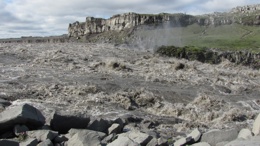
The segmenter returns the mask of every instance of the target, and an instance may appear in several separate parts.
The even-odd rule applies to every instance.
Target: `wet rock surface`
[[[15,44],[0,44],[0,54],[1,58],[0,67],[0,95],[3,106],[0,116],[2,120],[0,125],[1,133],[0,138],[9,140],[0,140],[0,142],[16,144],[21,143],[36,143],[42,145],[74,145],[76,141],[81,141],[81,145],[94,144],[111,145],[115,144],[122,145],[172,145],[183,138],[186,140],[190,138],[188,144],[207,145],[211,142],[202,142],[204,136],[215,137],[221,137],[234,129],[238,130],[231,139],[222,139],[216,142],[236,143],[240,141],[250,144],[257,144],[259,136],[255,136],[259,129],[257,124],[253,125],[259,113],[260,107],[259,97],[260,93],[260,72],[245,66],[236,65],[228,61],[215,65],[194,61],[158,56],[148,49],[143,50],[110,44],[75,44],[71,43],[53,44]],[[208,135],[212,129],[219,129],[219,134]],[[237,134],[243,128],[249,129],[243,133]],[[30,135],[37,130],[39,137]],[[29,127],[20,130],[18,125]],[[82,130],[92,130],[82,134]],[[250,136],[252,129],[255,134]],[[28,113],[25,107],[30,107]],[[30,120],[37,123],[34,126]],[[30,119],[24,121],[24,117]]]

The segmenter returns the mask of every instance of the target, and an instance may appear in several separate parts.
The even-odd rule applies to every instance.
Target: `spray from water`
[[[182,28],[178,20],[175,21],[177,22],[173,24],[171,21],[167,21],[161,24],[154,25],[150,25],[142,26],[138,28],[134,35],[134,43],[133,41],[134,46],[141,50],[146,51],[154,52],[158,47],[163,45],[167,46],[171,45],[178,46],[183,46],[182,39]]]

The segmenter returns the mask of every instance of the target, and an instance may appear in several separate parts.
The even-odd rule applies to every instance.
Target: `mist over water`
[[[176,46],[183,46],[182,37],[182,27],[179,27],[179,25],[175,25],[173,26],[169,21],[167,22],[157,26],[143,26],[135,32],[134,37],[135,35],[134,45],[143,50],[153,51],[160,46],[164,45],[167,46],[173,45]]]

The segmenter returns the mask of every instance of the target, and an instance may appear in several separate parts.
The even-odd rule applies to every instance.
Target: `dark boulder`
[[[0,139],[0,146],[19,146],[19,142],[12,140],[4,139]]]
[[[26,125],[29,129],[33,129],[37,128],[41,126],[45,123],[45,118],[39,110],[32,106],[28,104],[23,104],[25,105],[21,105],[10,108],[0,113],[0,134],[4,133],[7,130],[12,130],[15,125],[20,124]]]
[[[68,132],[71,128],[83,129],[86,128],[90,120],[90,118],[83,115],[76,114],[76,115],[72,113],[56,112],[52,115],[50,122],[50,125],[52,129],[52,130],[57,131],[60,133],[64,134]]]
[[[87,128],[87,129],[101,132],[108,133],[108,129],[111,125],[111,122],[107,120],[100,118],[96,119],[93,119],[89,124]]]

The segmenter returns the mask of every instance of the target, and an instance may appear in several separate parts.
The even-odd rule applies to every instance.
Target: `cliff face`
[[[220,13],[214,12],[216,13],[204,15],[198,16],[196,18],[199,25],[205,26],[214,25],[212,26],[225,25],[229,25],[235,23],[236,20],[232,16],[228,15],[225,13]]]
[[[155,15],[149,14],[126,13],[122,14],[115,15],[108,19],[89,17],[86,18],[86,22],[78,22],[78,21],[72,24],[69,24],[68,32],[70,37],[77,37],[91,34],[95,34],[104,32],[109,31],[121,31],[128,28],[132,28],[136,26],[143,25],[159,25],[163,23],[165,23],[169,26],[185,26],[197,23],[200,25],[213,25],[232,24],[233,22],[230,17],[222,18],[218,18],[222,15],[216,14],[206,15],[198,17],[193,16],[184,14],[171,14],[163,13]]]
[[[173,14],[163,13],[155,15],[153,14],[147,14],[127,13],[115,15],[108,19],[89,17],[87,17],[85,22],[77,22],[70,24],[69,23],[68,34],[69,37],[77,37],[84,36],[92,34],[96,34],[108,31],[121,31],[128,28],[132,28],[136,26],[143,25],[153,25],[157,26],[163,23],[167,23],[171,26],[185,26],[190,25],[196,23],[200,25],[207,26],[211,25],[215,26],[222,25],[229,25],[235,23],[246,25],[260,25],[260,4],[258,5],[246,6],[233,8],[230,12],[226,13],[218,13],[216,12],[212,14],[202,15],[198,16],[194,16],[183,14]]]
[[[174,15],[172,14],[168,14],[164,13],[156,15],[141,14],[133,13],[124,13],[126,14],[121,14],[115,15],[108,19],[97,18],[91,17],[87,17],[85,22],[79,23],[81,22],[76,22],[72,24],[69,24],[68,33],[69,31],[69,36],[75,37],[99,33],[112,30],[116,31],[120,31],[127,28],[131,28],[137,26],[145,24],[149,25],[150,24],[160,24],[164,22],[170,22],[171,25],[188,25],[193,23],[196,21],[193,16],[189,15],[179,14]]]
[[[228,21],[220,22],[212,17],[208,18],[197,18],[194,16],[183,14],[173,14],[163,13],[155,15],[151,14],[147,14],[127,13],[123,13],[125,14],[121,14],[115,15],[108,19],[89,17],[86,18],[86,22],[78,22],[78,21],[72,24],[69,24],[68,33],[69,37],[77,37],[91,34],[95,34],[104,32],[109,31],[121,31],[128,28],[132,28],[136,26],[145,25],[155,25],[155,26],[159,25],[163,23],[167,24],[169,26],[185,26],[190,25],[196,23],[198,23],[202,25],[209,25],[221,23],[232,23]]]
[[[239,6],[235,8],[231,9],[231,13],[253,13],[260,10],[260,4],[256,4],[258,5],[251,5],[243,6]]]

